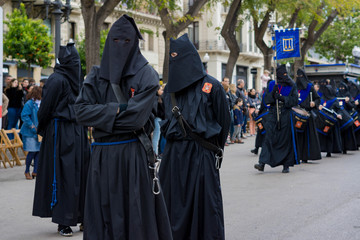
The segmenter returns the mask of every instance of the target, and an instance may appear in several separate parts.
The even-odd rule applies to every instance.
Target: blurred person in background
[[[23,93],[21,85],[19,85],[18,80],[14,78],[14,79],[11,80],[11,84],[10,85],[5,91],[6,96],[9,98],[8,113],[8,122],[6,130],[7,129],[18,128],[18,123],[21,115],[22,103],[24,93]],[[9,138],[13,140],[13,134],[9,134]]]
[[[37,131],[38,123],[38,118],[37,114],[40,106],[42,89],[36,85],[32,91],[27,94],[27,100],[21,113],[21,117],[23,122],[20,132],[22,136],[23,145],[23,149],[28,152],[26,157],[26,161],[25,178],[30,180],[36,177],[37,173],[38,157],[40,149],[40,143],[38,139]],[[34,161],[34,166],[32,176],[30,176],[30,165],[33,159]]]

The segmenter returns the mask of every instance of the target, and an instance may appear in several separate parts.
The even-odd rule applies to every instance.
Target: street
[[[281,173],[282,167],[272,169],[267,165],[264,172],[259,172],[253,168],[259,157],[249,152],[254,145],[255,137],[249,137],[244,144],[233,144],[225,148],[225,157],[221,170],[221,179],[224,207],[226,239],[235,240],[360,240],[360,152],[351,152],[347,155],[335,154],[331,157],[290,168],[290,173],[286,174]],[[35,181],[25,179],[24,174],[25,166],[4,169],[1,165],[0,172],[0,188],[1,192],[0,203],[0,240],[22,240],[63,239],[57,232],[57,226],[49,220],[31,216]],[[73,227],[74,234],[72,239],[83,239],[78,227]]]

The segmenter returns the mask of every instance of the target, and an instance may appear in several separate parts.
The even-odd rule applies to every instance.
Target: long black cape
[[[271,165],[269,166],[274,167],[281,165],[288,167],[294,165],[296,160],[295,161],[294,137],[295,137],[292,133],[291,111],[291,107],[296,106],[298,101],[298,93],[295,84],[291,85],[287,87],[291,89],[287,96],[285,96],[285,101],[283,105],[280,109],[281,113],[280,118],[280,129],[278,129],[277,124],[277,113],[275,105],[276,102],[274,97],[273,92],[276,88],[269,89],[271,88],[266,88],[265,104],[269,104],[271,105],[265,126],[266,132],[264,141],[262,145],[262,150],[259,159],[260,163]]]
[[[39,121],[38,130],[43,137],[39,156],[38,171],[36,181],[33,209],[33,215],[43,217],[52,217],[52,221],[56,223],[69,226],[73,226],[83,221],[84,212],[85,192],[87,174],[90,155],[90,150],[87,135],[87,129],[77,124],[75,120],[75,115],[73,106],[76,98],[71,89],[68,78],[55,70],[55,72],[50,76],[43,89],[42,102],[38,112],[38,117]],[[57,202],[51,211],[50,205],[52,201],[54,173],[54,150],[56,159],[55,165],[56,181],[56,194]],[[57,122],[58,126],[55,130],[55,119],[61,119]],[[56,145],[54,149],[54,142],[56,138]]]
[[[131,239],[136,240],[155,239],[172,240],[169,221],[164,200],[162,194],[156,195],[152,194],[152,180],[149,171],[145,149],[139,141],[109,146],[95,146],[92,153],[88,179],[86,198],[84,239],[91,240]],[[158,75],[151,66],[145,65],[132,77],[120,82],[123,94],[128,100],[128,108],[117,114],[119,105],[112,89],[110,81],[99,77],[99,67],[93,67],[84,84],[75,106],[77,120],[85,125],[94,127],[95,142],[118,142],[136,138],[133,132],[144,127],[148,133],[153,130],[150,126],[151,121],[151,113],[155,106],[156,92],[158,88]]]
[[[215,153],[205,148],[189,137],[183,137],[178,123],[171,111],[166,111],[165,119],[162,123],[162,129],[167,140],[160,169],[160,177],[169,214],[174,239],[178,240],[189,239],[224,239],[224,227],[223,210],[219,171],[215,166]],[[176,100],[181,112],[193,130],[205,139],[223,148],[229,131],[230,117],[225,92],[221,84],[215,79],[207,75],[202,80],[198,81],[181,91],[176,93]],[[170,95],[165,87],[164,99],[165,109],[172,109]]]

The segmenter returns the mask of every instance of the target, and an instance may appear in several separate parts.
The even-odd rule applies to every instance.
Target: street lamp
[[[210,55],[209,57],[208,53],[205,53],[204,57],[203,58],[203,63],[206,73],[207,71],[207,64],[210,59]]]
[[[49,7],[53,5],[53,9],[52,14],[54,15],[55,19],[55,57],[57,60],[60,46],[61,26],[61,17],[64,17],[64,22],[68,20],[71,10],[70,0],[66,0],[66,4],[64,6],[61,1],[62,0],[56,0],[52,2],[50,1],[52,0],[44,0],[44,3],[46,11],[46,18],[48,18]],[[65,15],[62,10],[63,6],[64,7]]]
[[[354,57],[354,60],[355,64],[359,65],[360,57],[360,47],[354,46],[353,50],[352,48],[352,53]]]

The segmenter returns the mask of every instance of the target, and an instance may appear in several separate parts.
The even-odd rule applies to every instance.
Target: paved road
[[[309,164],[303,164],[290,169],[290,174],[281,174],[281,168],[272,169],[266,166],[264,174],[257,171],[252,167],[257,161],[257,157],[249,152],[253,146],[254,136],[247,139],[245,144],[237,144],[226,147],[225,157],[221,171],[225,216],[226,239],[231,240],[360,240],[360,152],[353,152],[346,155],[339,155]],[[49,220],[31,216],[34,186],[35,181],[24,180],[24,166],[5,169],[0,168],[0,240],[36,240],[63,239],[56,232],[56,225]],[[82,234],[76,226],[72,239],[82,239]]]

